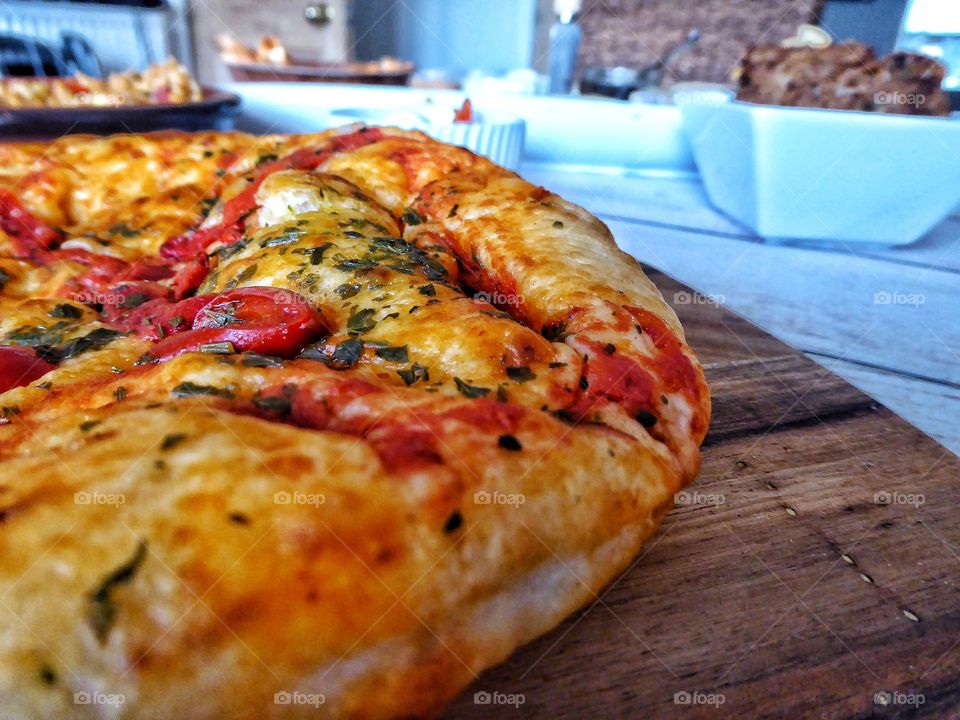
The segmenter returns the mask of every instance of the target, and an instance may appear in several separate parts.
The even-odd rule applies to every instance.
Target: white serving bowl
[[[436,105],[411,108],[344,108],[330,111],[331,118],[345,122],[363,122],[373,125],[384,125],[423,131],[441,141],[465,147],[508,169],[517,170],[522,158],[526,127],[525,120],[516,117],[488,111],[478,113],[478,120],[468,123],[454,123],[452,119],[454,108]]]
[[[862,112],[766,106],[746,103],[691,103],[681,105],[685,130],[709,198],[715,206],[767,239],[898,245],[913,242],[946,217],[960,202],[960,118],[904,116]]]

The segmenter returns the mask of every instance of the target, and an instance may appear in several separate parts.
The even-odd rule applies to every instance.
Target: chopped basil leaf
[[[160,450],[165,451],[173,448],[188,438],[188,435],[184,433],[176,433],[165,436],[161,444]]]
[[[363,308],[355,311],[349,318],[347,322],[347,329],[350,334],[361,334],[369,331],[376,325],[376,321],[372,317],[376,311],[372,308]]]
[[[0,268],[0,291],[2,291],[6,285],[11,279],[11,277],[8,272],[7,272],[2,268]]]
[[[337,368],[347,368],[355,366],[361,359],[363,352],[363,342],[356,338],[350,338],[339,343],[336,347],[332,355],[330,364]]]
[[[555,321],[544,325],[542,329],[542,334],[545,339],[554,342],[562,342],[567,335],[566,330],[566,324],[562,321]]]
[[[292,400],[281,396],[267,396],[265,397],[258,397],[253,399],[253,403],[260,409],[285,417],[290,415],[292,407]]]
[[[399,370],[396,372],[404,381],[407,386],[413,385],[421,381],[429,381],[429,372],[427,368],[415,362],[409,369]]]
[[[522,445],[515,436],[509,434],[499,435],[498,444],[501,448],[512,451],[518,451],[522,450]]]
[[[128,238],[137,237],[140,233],[136,230],[129,228],[125,223],[120,223],[112,226],[108,229],[108,233],[112,235],[120,235],[123,237]]]
[[[412,208],[408,207],[403,210],[401,218],[405,225],[410,226],[414,226],[422,224],[424,221],[421,215],[415,210]]]
[[[236,278],[237,283],[245,282],[253,277],[256,273],[258,268],[256,262],[243,270]]]
[[[44,663],[40,669],[40,680],[46,685],[54,685],[57,681],[57,674],[50,665]]]
[[[130,582],[145,559],[147,554],[147,546],[146,541],[140,540],[134,555],[106,577],[100,585],[88,595],[89,606],[87,616],[97,638],[101,644],[105,643],[114,623],[117,611],[117,607],[113,594],[114,590],[119,586]]]
[[[203,344],[199,345],[199,351],[203,353],[226,355],[234,354],[235,350],[234,345],[230,342],[224,341],[222,342],[218,342]]]
[[[281,246],[291,244],[299,240],[306,232],[298,227],[286,227],[281,234],[261,241],[260,246],[262,248]]]
[[[127,391],[125,387],[119,386],[121,387],[117,387],[113,393],[113,397],[119,402],[123,400],[127,395]]]
[[[643,410],[638,410],[635,416],[636,420],[643,426],[648,429],[657,423],[657,417],[651,413]]]
[[[154,298],[148,294],[144,293],[135,293],[126,297],[119,303],[119,307],[126,308],[135,308]]]
[[[556,228],[564,228],[564,224],[561,220],[557,220],[553,222],[553,227]]]
[[[79,428],[81,432],[86,432],[100,424],[102,422],[99,420],[89,420],[91,421],[86,421],[80,424]]]
[[[339,261],[335,266],[336,269],[346,272],[355,271],[360,272],[364,272],[374,268],[378,265],[377,261],[369,258],[351,258]]]
[[[242,353],[241,365],[245,367],[265,368],[266,367],[282,367],[283,363],[280,359],[251,352]]]
[[[506,373],[508,377],[516,382],[521,383],[527,382],[536,379],[536,374],[531,371],[529,367],[525,366],[520,366],[516,367],[506,367]]]
[[[61,318],[78,319],[82,317],[82,310],[74,305],[63,303],[57,305],[48,313],[50,317]]]
[[[471,385],[465,382],[458,377],[454,378],[457,389],[466,397],[471,399],[483,397],[491,392],[489,388]]]
[[[375,354],[379,357],[389,362],[393,362],[405,364],[408,362],[408,345],[398,347],[385,347],[376,349]]]
[[[358,294],[361,288],[360,284],[353,284],[347,283],[336,288],[335,291],[341,298],[346,299],[353,297]]]
[[[172,388],[171,393],[174,397],[209,396],[217,396],[229,399],[235,398],[234,393],[226,389],[222,389],[211,386],[197,384],[189,381],[185,381]]]
[[[436,297],[436,287],[432,284],[427,284],[419,288],[419,293],[426,296],[431,297]]]
[[[231,324],[243,322],[242,319],[236,317],[236,309],[237,307],[235,301],[221,305],[219,310],[204,309],[203,313],[205,317],[212,321],[214,327],[221,328]]]
[[[463,525],[463,518],[461,513],[459,510],[455,510],[449,517],[445,523],[443,529],[444,533],[449,534],[454,532]]]

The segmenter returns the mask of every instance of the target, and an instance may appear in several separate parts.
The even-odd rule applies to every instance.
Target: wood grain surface
[[[704,364],[713,395],[714,421],[704,447],[702,472],[631,567],[559,628],[520,649],[505,663],[483,674],[446,713],[445,718],[533,717],[538,718],[777,718],[960,717],[960,530],[956,510],[960,494],[960,459],[834,374],[730,312],[711,304],[689,302],[675,305],[691,344]],[[661,273],[650,273],[667,299],[684,299],[685,288]],[[499,693],[500,704],[475,702],[475,693]]]

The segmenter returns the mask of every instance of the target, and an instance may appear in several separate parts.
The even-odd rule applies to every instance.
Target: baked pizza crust
[[[479,674],[589,601],[630,563],[699,466],[698,446],[709,423],[709,391],[674,315],[636,262],[618,250],[605,226],[582,209],[460,148],[445,146],[415,132],[349,130],[310,136],[179,135],[65,139],[51,145],[0,146],[1,184],[37,220],[60,229],[56,243],[30,251],[8,219],[0,238],[0,264],[9,278],[0,292],[0,348],[27,347],[49,364],[49,371],[0,395],[0,628],[0,717],[249,718],[432,716]],[[125,269],[169,252],[173,236],[181,245],[216,236],[198,252],[204,265],[182,297],[214,297],[191,331],[130,306],[128,287],[100,272],[99,255],[111,255]],[[270,334],[279,357],[243,346],[169,349],[192,333],[252,322],[221,317],[263,297],[304,321],[305,352]],[[175,258],[172,274],[135,287],[164,309],[195,258]]]

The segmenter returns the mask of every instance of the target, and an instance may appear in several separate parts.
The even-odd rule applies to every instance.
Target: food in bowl
[[[753,47],[743,57],[737,75],[738,87],[737,100],[772,105],[866,111],[897,114],[945,116],[951,111],[948,95],[940,88],[945,74],[945,67],[933,58],[908,52],[896,52],[879,59],[872,48],[856,41],[822,47],[766,44]]]
[[[171,57],[166,62],[151,65],[144,70],[112,73],[105,79],[94,78],[81,73],[65,78],[8,78],[0,82],[0,106],[8,108],[104,107],[119,106],[192,103],[204,99],[202,90],[186,68]]]

